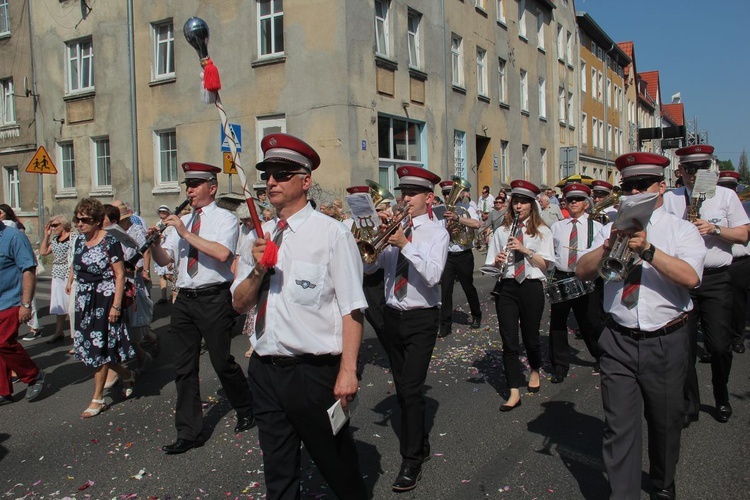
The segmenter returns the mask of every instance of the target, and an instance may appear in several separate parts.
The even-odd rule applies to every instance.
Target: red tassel
[[[221,88],[221,84],[218,69],[213,63],[210,58],[208,58],[204,67],[204,85],[205,89],[211,92],[218,92]]]
[[[262,257],[259,263],[262,266],[269,269],[276,265],[278,258],[278,246],[272,241],[268,241]]]

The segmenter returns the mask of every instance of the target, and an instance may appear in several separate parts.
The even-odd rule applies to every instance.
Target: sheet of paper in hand
[[[655,207],[658,197],[658,193],[642,193],[621,198],[617,216],[613,224],[613,229],[625,230],[637,228],[638,226],[634,221],[638,222],[642,228],[646,227]]]

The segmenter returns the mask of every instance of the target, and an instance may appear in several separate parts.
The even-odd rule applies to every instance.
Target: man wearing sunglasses
[[[256,167],[265,181],[270,202],[276,210],[279,221],[267,221],[263,227],[264,237],[256,240],[240,257],[233,289],[233,305],[241,313],[249,313],[256,304],[255,326],[251,341],[254,348],[248,370],[263,457],[268,498],[294,498],[300,494],[300,444],[303,444],[337,498],[366,499],[367,491],[359,469],[357,451],[347,422],[335,436],[332,432],[327,410],[339,401],[344,411],[357,395],[358,385],[356,363],[363,330],[363,311],[367,306],[362,286],[362,261],[351,231],[343,224],[313,209],[307,198],[312,182],[311,172],[320,165],[320,156],[304,141],[287,134],[278,133],[266,136],[260,144],[265,157]],[[260,262],[270,239],[279,247],[276,266],[266,268]]]
[[[608,182],[601,180],[594,180],[591,185],[592,195],[592,199],[594,206],[600,203],[613,192],[614,186]],[[606,217],[605,221],[608,222],[612,221],[616,218],[617,210],[616,206],[612,206],[605,209],[604,213]]]
[[[176,229],[161,244],[161,238],[156,237],[152,249],[153,259],[160,266],[172,265],[179,270],[177,284],[179,292],[171,311],[171,334],[175,348],[174,360],[177,395],[175,422],[178,436],[175,443],[161,447],[166,454],[179,454],[203,445],[202,428],[203,419],[198,368],[202,341],[204,339],[213,366],[231,404],[237,413],[237,423],[234,430],[238,433],[250,429],[254,424],[251,395],[246,377],[230,352],[230,334],[236,318],[231,302],[230,286],[234,276],[231,269],[239,231],[236,217],[230,212],[217,206],[215,200],[218,187],[217,175],[219,168],[201,163],[190,162],[181,164],[185,174],[186,193],[194,213],[181,217],[172,214],[161,222]],[[159,229],[155,227],[149,229],[149,237],[158,233]]]
[[[705,253],[698,230],[691,224],[666,211],[663,201],[666,188],[663,172],[670,162],[668,158],[652,153],[640,152],[619,156],[614,163],[621,173],[623,194],[657,193],[656,204],[646,227],[639,230],[615,230],[612,223],[606,225],[595,237],[590,248],[579,259],[576,274],[580,280],[596,279],[601,259],[608,256],[618,235],[627,236],[627,246],[632,253],[628,263],[628,272],[623,281],[609,281],[604,284],[604,306],[607,317],[598,345],[601,350],[601,387],[605,424],[603,440],[603,458],[611,489],[611,498],[641,498],[642,417],[646,419],[648,430],[649,475],[654,489],[650,498],[666,500],[675,498],[675,478],[682,430],[683,402],[682,393],[688,365],[688,339],[687,312],[691,309],[690,290],[699,284]]]
[[[703,238],[707,251],[704,269],[700,286],[690,292],[695,307],[690,315],[690,362],[685,390],[685,412],[684,423],[685,427],[698,420],[700,401],[699,388],[695,364],[697,349],[698,320],[702,327],[705,347],[711,358],[713,394],[716,406],[715,418],[720,422],[727,422],[731,416],[732,410],[729,399],[728,382],[732,362],[731,297],[731,280],[729,269],[732,259],[732,244],[745,245],[748,241],[748,230],[750,222],[736,193],[724,187],[717,186],[715,195],[702,203],[699,208],[698,218],[693,222]],[[679,158],[679,172],[685,186],[664,195],[664,204],[667,211],[681,218],[687,218],[687,211],[698,171],[709,168],[712,164],[713,147],[705,144],[677,149],[676,154]]]

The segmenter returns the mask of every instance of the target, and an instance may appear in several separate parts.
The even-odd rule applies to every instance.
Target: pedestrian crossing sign
[[[44,146],[40,146],[24,171],[28,173],[51,174],[58,174],[57,170],[46,150]]]

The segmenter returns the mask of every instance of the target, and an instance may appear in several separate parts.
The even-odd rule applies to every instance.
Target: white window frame
[[[544,11],[540,10],[537,16],[537,48],[543,51],[545,50],[545,29],[544,31],[545,26]]]
[[[410,9],[408,12],[407,28],[408,36],[409,60],[409,66],[417,69],[421,68],[421,62],[422,58],[421,53],[421,24],[422,14],[416,11]]]
[[[599,138],[598,136],[599,142],[599,148],[603,151],[605,147],[604,140],[604,123],[601,119],[599,122],[598,132]]]
[[[565,51],[563,35],[564,31],[563,30],[563,26],[559,23],[557,26],[557,56],[559,61],[564,61],[564,55]]]
[[[466,132],[459,130],[454,130],[454,175],[458,176],[462,178],[466,178]]]
[[[10,24],[8,4],[8,0],[0,0],[0,36],[9,36],[11,33],[10,28]]]
[[[607,124],[607,146],[606,148],[607,152],[612,152],[613,132],[611,124]]]
[[[613,106],[612,105],[612,83],[611,79],[607,78],[606,81],[606,105],[609,107]]]
[[[502,182],[506,183],[510,180],[509,177],[510,176],[509,172],[508,153],[509,141],[501,140],[501,170]]]
[[[415,165],[426,169],[425,142],[426,138],[425,123],[398,116],[383,114],[378,114],[378,134],[380,143],[378,148],[379,178],[382,185],[392,192],[396,186],[396,169],[403,165]],[[403,142],[405,148],[401,155],[405,158],[396,158],[397,154],[396,150],[397,146],[394,139],[394,121],[404,122],[405,138]],[[388,138],[381,136],[381,122],[388,121]],[[413,125],[418,131],[419,136],[412,140],[408,132]],[[411,154],[410,142],[414,142],[416,156]],[[381,156],[381,152],[384,146],[387,150],[387,156]]]
[[[597,53],[597,46],[595,42],[593,40],[591,43],[591,50],[592,54],[596,57]]]
[[[540,157],[541,179],[541,183],[546,185],[547,181],[547,150],[544,148],[540,148]]]
[[[528,151],[529,145],[522,145],[522,171],[523,179],[529,180],[528,159]]]
[[[498,80],[499,102],[504,104],[508,104],[508,96],[507,79],[505,73],[506,62],[503,58],[498,58]]]
[[[390,53],[390,31],[389,27],[390,21],[390,0],[375,0],[374,6],[375,28],[376,54],[385,57],[389,57]]]
[[[172,128],[168,129],[155,130],[153,134],[154,168],[155,189],[163,190],[180,190],[178,174],[178,165],[177,158],[178,146],[176,129]],[[173,171],[171,176],[165,174],[165,168]],[[165,138],[168,142],[167,144],[163,143]],[[173,165],[165,164],[173,162]]]
[[[484,11],[486,11],[486,0],[475,0],[475,7],[480,9]]]
[[[569,127],[574,127],[575,125],[573,110],[573,93],[569,92],[567,94],[567,99],[566,106],[567,104],[566,115],[566,122]]]
[[[598,119],[594,117],[592,117],[592,147],[596,149],[598,149]]]
[[[476,61],[477,67],[477,92],[479,96],[488,97],[488,83],[486,63],[487,57],[487,51],[477,46],[477,57]]]
[[[172,19],[151,23],[152,51],[152,81],[156,81],[164,79],[170,79],[175,77],[174,38],[174,29]]]
[[[519,0],[518,5],[518,34],[523,40],[527,40],[526,15],[526,4],[525,0]]]
[[[585,112],[581,114],[581,143],[583,144],[587,144],[588,142],[588,136],[587,138],[588,130],[587,115]]]
[[[598,97],[596,92],[597,88],[597,71],[596,69],[592,67],[591,70],[591,95],[592,99],[596,100]]]
[[[564,87],[558,87],[558,116],[560,124],[566,124],[566,115],[567,109],[565,103],[565,91]]]
[[[6,166],[3,168],[4,180],[4,199],[11,208],[16,209],[20,209],[20,183],[18,166]]]
[[[111,189],[112,185],[111,156],[111,146],[109,136],[103,136],[99,137],[92,137],[90,150],[91,152],[91,162],[93,186],[93,190]],[[102,168],[105,172],[104,179],[101,178],[101,172]],[[109,179],[105,179],[108,175]]]
[[[521,111],[528,113],[529,111],[529,105],[528,82],[528,72],[522,68],[520,71],[520,99]]]
[[[581,77],[581,91],[583,92],[587,92],[587,85],[588,79],[587,70],[587,66],[586,62],[582,59],[581,60],[581,69],[580,73]]]
[[[95,91],[94,76],[94,55],[92,37],[66,42],[66,70],[67,94],[73,94]],[[88,71],[83,70],[88,67]]]
[[[75,161],[75,150],[73,141],[63,141],[56,144],[57,151],[58,163],[60,170],[57,176],[57,180],[58,194],[76,194],[76,177],[75,172],[76,168]]]
[[[2,94],[0,97],[0,126],[12,125],[16,123],[14,86],[12,77],[6,79],[0,80],[0,90]]]
[[[256,162],[260,162],[263,158],[264,154],[261,148],[261,143],[264,137],[272,133],[286,133],[286,117],[283,115],[273,115],[275,116],[256,117],[255,124],[256,137],[255,138],[255,154]],[[260,181],[260,172],[256,173],[257,178],[256,182]]]
[[[497,14],[497,21],[505,25],[507,21],[506,22],[505,9],[505,0],[497,0],[496,2]]]
[[[463,88],[464,84],[463,67],[463,38],[456,34],[454,32],[451,37],[451,51],[452,85]]]
[[[566,35],[566,61],[569,65],[573,65],[573,36],[571,32],[567,30]]]
[[[602,73],[598,71],[597,74],[597,85],[598,95],[597,99],[599,102],[603,102],[604,96],[604,90],[603,77]]]
[[[539,114],[540,118],[546,119],[547,114],[546,99],[546,82],[543,77],[539,77],[538,82],[538,88],[539,110]]]
[[[256,0],[257,26],[257,45],[259,58],[277,57],[284,54],[284,44],[283,21],[284,16],[283,9],[283,3],[279,0]],[[279,19],[281,26],[281,47],[277,47],[277,33]],[[263,4],[268,4],[270,8],[268,14],[262,14],[261,9]],[[268,35],[270,39],[268,47],[265,47],[264,36],[269,28],[270,32]],[[282,5],[277,11],[277,4]]]

